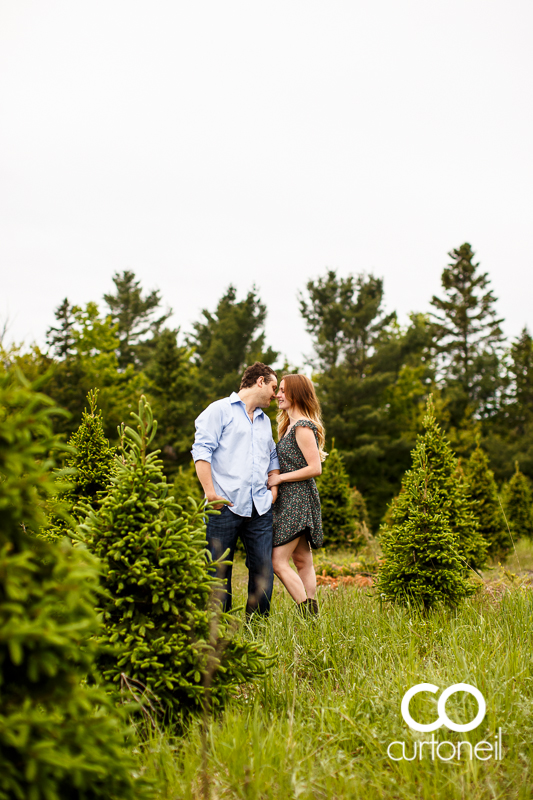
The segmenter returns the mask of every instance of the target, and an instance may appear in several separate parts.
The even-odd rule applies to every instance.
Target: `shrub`
[[[59,447],[51,429],[52,401],[36,392],[24,381],[5,374],[0,375],[0,799],[53,800],[99,798],[125,800],[152,794],[146,782],[133,778],[136,763],[124,748],[126,732],[123,715],[116,710],[108,694],[96,687],[81,686],[82,679],[93,670],[97,647],[92,638],[100,629],[94,608],[98,574],[81,549],[75,551],[65,539],[59,547],[36,537],[45,519],[45,504],[57,487],[51,473]]]
[[[500,503],[496,484],[493,473],[489,466],[489,459],[487,455],[478,445],[467,463],[465,473],[467,480],[469,494],[475,504],[474,510],[479,522],[479,530],[487,542],[489,555],[496,558],[504,558],[512,545]]]
[[[218,584],[208,565],[203,506],[189,514],[176,504],[163,474],[157,451],[149,454],[148,449],[156,430],[150,407],[143,397],[139,405],[138,432],[128,427],[124,431],[124,448],[109,492],[97,510],[91,510],[81,530],[87,545],[104,562],[103,583],[105,593],[101,608],[105,625],[104,643],[119,645],[120,657],[111,652],[101,660],[103,675],[112,681],[119,682],[123,673],[129,678],[139,681],[158,697],[167,718],[183,717],[202,708],[207,697],[215,707],[223,702],[237,685],[265,672],[265,656],[256,646],[231,636],[232,618],[215,608],[210,599]],[[212,685],[208,688],[205,677],[210,670],[213,675]]]
[[[320,496],[324,542],[326,546],[351,545],[356,529],[356,511],[348,478],[341,455],[335,447],[334,443],[324,464],[322,474],[316,481]]]
[[[524,536],[533,537],[533,513],[532,506],[531,487],[527,478],[519,469],[518,460],[515,464],[515,473],[503,489],[503,501],[506,517],[515,541]]]
[[[192,511],[194,506],[190,501],[191,498],[197,506],[202,502],[203,496],[203,492],[195,471],[194,463],[191,464],[185,468],[180,465],[174,479],[172,490],[176,503],[182,507],[185,511]]]
[[[50,524],[43,533],[46,538],[55,539],[69,533],[69,526],[67,520],[54,514],[54,505],[59,504],[60,508],[66,509],[76,522],[80,522],[86,515],[86,503],[96,508],[102,497],[106,493],[114,466],[115,451],[104,434],[101,412],[97,410],[97,390],[92,390],[87,395],[89,410],[84,409],[80,426],[70,437],[69,444],[72,450],[65,460],[66,471],[61,471],[58,480],[62,480],[65,473],[70,474],[70,485],[53,500]]]
[[[405,474],[400,494],[396,497],[389,510],[391,522],[382,528],[380,540],[385,560],[378,573],[377,588],[386,599],[406,605],[412,603],[428,609],[440,602],[453,607],[475,590],[468,580],[468,568],[465,554],[482,554],[487,545],[481,540],[464,488],[457,474],[457,462],[434,417],[433,406],[430,399],[424,421],[425,433],[419,436],[412,454],[412,469]]]

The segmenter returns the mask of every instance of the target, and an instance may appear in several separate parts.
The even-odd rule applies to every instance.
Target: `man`
[[[249,570],[247,616],[256,611],[265,615],[269,611],[273,585],[272,552],[272,503],[276,500],[277,488],[269,490],[266,485],[269,474],[279,473],[279,466],[269,418],[264,414],[263,409],[269,406],[277,391],[277,379],[273,369],[260,362],[256,362],[245,370],[238,393],[213,403],[196,418],[196,434],[192,452],[197,474],[209,502],[229,501],[229,504],[214,505],[221,513],[209,516],[207,526],[207,543],[213,559],[219,558],[229,547],[228,559],[232,561],[238,537],[241,536],[246,552],[246,563]],[[232,566],[219,568],[219,576],[228,580],[222,596],[223,610],[231,609],[231,580]]]

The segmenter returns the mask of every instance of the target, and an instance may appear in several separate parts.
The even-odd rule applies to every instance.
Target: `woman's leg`
[[[298,540],[298,544],[292,554],[293,561],[298,571],[299,576],[307,593],[307,597],[311,599],[315,597],[316,591],[316,574],[314,569],[312,551],[306,536],[301,536]]]
[[[302,538],[305,542],[305,537],[300,537],[286,544],[272,548],[272,563],[274,572],[283,584],[296,603],[303,603],[307,598],[305,587],[298,573],[293,570],[289,563],[289,560],[298,546]]]

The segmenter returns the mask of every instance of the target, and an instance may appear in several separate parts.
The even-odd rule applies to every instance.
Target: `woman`
[[[317,614],[316,579],[311,551],[322,546],[323,538],[319,495],[314,478],[322,473],[321,462],[327,457],[323,449],[325,438],[319,403],[311,380],[304,375],[292,374],[282,378],[277,396],[279,406],[278,421],[278,443],[277,448],[281,474],[274,474],[269,477],[268,488],[278,487],[279,493],[273,508],[273,569],[301,610],[308,613]],[[296,574],[289,563],[291,557],[297,569]]]

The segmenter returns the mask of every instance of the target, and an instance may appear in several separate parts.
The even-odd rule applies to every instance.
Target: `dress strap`
[[[305,419],[300,419],[292,425],[291,432],[297,427],[304,427],[311,428],[315,434],[315,438],[318,444],[318,429],[316,425],[313,421]],[[294,434],[295,440],[297,435]]]

